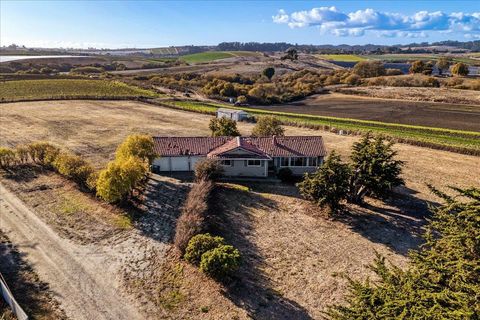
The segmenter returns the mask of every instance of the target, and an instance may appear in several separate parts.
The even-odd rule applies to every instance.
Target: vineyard
[[[468,154],[480,155],[480,133],[476,132],[407,125],[343,118],[309,115],[295,113],[271,111],[255,108],[245,107],[239,108],[228,106],[230,108],[242,109],[254,115],[274,115],[287,124],[296,126],[327,130],[337,132],[341,130],[346,134],[358,134],[370,131],[379,134],[383,134],[392,138],[400,142],[446,150]],[[225,105],[217,104],[210,104],[188,101],[172,101],[167,104],[178,109],[209,114],[214,114],[219,107],[225,107]]]
[[[114,99],[140,97],[156,97],[157,95],[150,91],[130,86],[124,83],[100,80],[68,79],[56,79],[54,80],[34,80],[6,81],[0,85],[0,101],[7,102],[52,99],[74,99],[97,98],[110,98]]]

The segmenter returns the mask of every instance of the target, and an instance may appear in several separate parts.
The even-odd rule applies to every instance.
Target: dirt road
[[[33,212],[22,203],[19,199],[0,184],[0,228],[8,235],[12,242],[18,245],[18,249],[33,266],[41,279],[49,284],[52,291],[70,319],[139,319],[143,318],[127,297],[122,296],[119,288],[114,285],[119,282],[115,278],[114,265],[107,263],[110,253],[93,246],[81,246],[73,243],[69,240],[61,238]]]

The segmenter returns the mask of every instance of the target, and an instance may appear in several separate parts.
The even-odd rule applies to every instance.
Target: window
[[[247,166],[252,167],[257,167],[261,166],[261,160],[248,160],[247,165]]]
[[[309,164],[307,165],[311,166],[315,166],[314,167],[318,166],[318,158],[316,157],[312,157],[308,158]]]
[[[289,158],[287,157],[284,157],[280,158],[280,166],[283,167],[288,167],[289,165]]]
[[[296,167],[300,167],[307,166],[307,158],[301,157],[294,157],[296,158],[291,158],[291,166]]]
[[[222,166],[232,166],[232,161],[230,160],[222,160],[221,163]]]

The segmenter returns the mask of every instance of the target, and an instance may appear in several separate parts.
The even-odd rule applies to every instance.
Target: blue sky
[[[281,1],[114,1],[26,1],[0,0],[0,45],[8,45],[12,43],[38,47],[102,47],[106,48],[133,47],[154,47],[176,45],[210,45],[225,41],[289,42],[303,44],[390,44],[446,40],[480,40],[480,1]]]

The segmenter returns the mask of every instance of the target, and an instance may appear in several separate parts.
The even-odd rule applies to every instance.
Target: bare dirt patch
[[[449,88],[438,88],[416,87],[397,87],[375,86],[371,86],[367,87],[361,87],[341,88],[337,90],[338,92],[353,95],[358,95],[378,98],[404,100],[419,102],[434,102],[450,104],[480,105],[480,91],[455,89]]]
[[[258,106],[258,108],[277,111],[337,117],[379,121],[383,122],[435,127],[471,131],[480,131],[480,93],[472,91],[478,96],[476,101],[468,100],[470,105],[416,101],[412,101],[408,97],[401,100],[390,100],[394,98],[387,95],[383,97],[366,97],[336,93],[311,96],[302,100],[282,105],[264,106]],[[396,94],[400,91],[404,91],[405,97],[407,94],[406,89],[410,98],[418,95],[414,92],[417,88],[382,88],[379,92],[386,92],[390,91]],[[347,90],[367,91],[374,89],[363,88],[352,88]],[[437,92],[429,92],[430,97],[436,96]],[[461,93],[468,97],[468,93]]]
[[[45,320],[52,319],[67,319],[64,312],[50,290],[47,283],[42,282],[32,267],[18,250],[17,246],[11,243],[9,239],[1,229],[0,231],[0,272],[3,276],[16,300],[31,319]],[[0,319],[16,319],[11,312],[9,307],[0,296]]]

